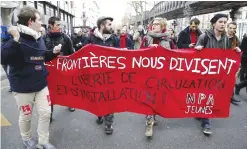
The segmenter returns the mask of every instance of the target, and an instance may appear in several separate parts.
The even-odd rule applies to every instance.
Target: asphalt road
[[[231,113],[229,118],[225,119],[213,119],[212,122],[213,135],[209,137],[203,135],[201,130],[200,123],[194,119],[166,119],[158,117],[159,123],[154,129],[154,134],[152,139],[148,139],[144,136],[145,126],[145,116],[132,113],[119,113],[115,115],[114,127],[114,131],[113,135],[108,136],[104,134],[104,125],[97,125],[95,121],[97,117],[83,110],[77,110],[74,112],[69,112],[67,107],[55,106],[54,113],[54,120],[50,127],[50,141],[59,149],[152,149],[150,148],[157,149],[247,149],[247,95],[244,88],[238,97],[243,101],[238,105],[231,105]],[[8,81],[4,79],[1,83],[1,112],[3,115],[11,124],[10,126],[1,126],[1,149],[24,149],[21,139],[18,126],[18,115],[17,106],[11,93],[8,92]],[[37,137],[37,113],[35,109],[34,111],[32,125],[33,129],[32,130],[33,136]]]

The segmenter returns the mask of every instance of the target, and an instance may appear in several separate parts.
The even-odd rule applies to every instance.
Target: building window
[[[58,14],[57,9],[54,9],[54,16],[58,16]]]
[[[67,19],[67,15],[65,13],[65,20],[64,18],[65,22],[69,21]]]
[[[38,3],[37,6],[38,11],[42,14],[44,14],[44,7],[42,3]]]
[[[54,8],[52,7],[50,7],[50,10],[51,16],[55,16],[54,12]]]
[[[51,16],[50,7],[51,6],[46,5],[46,15]]]
[[[61,12],[61,20],[64,20],[64,13]]]
[[[34,4],[34,2],[32,1],[27,1],[27,6],[35,7]]]

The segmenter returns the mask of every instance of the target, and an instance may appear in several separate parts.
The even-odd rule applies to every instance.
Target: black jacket
[[[103,40],[96,35],[94,34],[96,33],[92,33],[83,44],[85,46],[87,44],[92,44],[104,46],[113,47],[118,47],[118,45],[117,41],[116,36],[112,35],[108,35],[110,36],[104,40]]]
[[[87,37],[85,36],[79,36],[76,34],[74,34],[71,38],[73,45],[74,50],[77,51],[80,49],[81,49],[81,47],[85,46],[83,45],[87,39]]]
[[[240,46],[241,51],[243,52],[241,60],[241,66],[242,68],[246,68],[247,69],[247,37],[245,37],[245,39],[244,37]],[[247,72],[247,70],[245,71]]]
[[[189,44],[191,44],[190,28],[189,26],[183,30],[179,33],[178,38],[177,44],[178,48],[189,48]],[[198,29],[196,31],[197,35],[197,39],[198,41],[198,37],[203,33]]]
[[[69,39],[68,35],[65,34],[61,32],[52,33],[54,32],[49,32],[42,38],[44,38],[45,44],[48,50],[53,51],[53,48],[58,45],[61,44],[62,44],[62,48],[60,54],[65,56],[70,55],[74,53],[72,42],[70,38]]]

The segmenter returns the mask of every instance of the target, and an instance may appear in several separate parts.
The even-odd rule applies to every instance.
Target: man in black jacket
[[[241,81],[240,83],[235,85],[235,94],[238,95],[239,95],[241,89],[245,87],[247,87],[247,37],[244,37],[240,46],[240,50],[241,49],[243,53],[241,59],[241,73],[242,73],[244,77],[243,76],[243,80],[239,80]]]
[[[116,47],[117,47],[117,40],[115,36],[111,34],[112,27],[111,27],[113,19],[114,18],[108,17],[100,17],[97,21],[97,27],[94,31],[88,38],[84,44],[84,45],[89,44],[94,44],[103,46]],[[113,133],[112,122],[113,124],[114,115],[113,113],[104,116],[105,122],[105,131],[108,135]],[[103,117],[98,117],[97,121],[96,119],[97,124],[102,124],[103,122]]]
[[[200,21],[196,18],[195,18],[190,21],[190,26],[189,26],[179,33],[178,38],[177,44],[178,48],[194,48],[197,42],[198,38],[202,33],[198,28],[198,27],[200,23]]]
[[[50,29],[44,37],[43,37],[47,48],[48,50],[52,50],[55,46],[60,45],[61,45],[61,50],[60,54],[64,56],[67,56],[73,54],[74,52],[71,39],[64,33],[61,30],[61,25],[60,18],[56,17],[52,16],[54,17],[49,18],[49,21],[48,21]],[[69,106],[69,111],[74,112],[75,110],[74,108],[70,108]],[[52,113],[53,111],[53,105],[52,107]],[[52,117],[51,115],[51,119],[52,121]]]

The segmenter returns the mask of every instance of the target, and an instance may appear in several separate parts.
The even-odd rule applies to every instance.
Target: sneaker
[[[146,122],[146,129],[145,136],[150,137],[152,136],[153,132],[153,128],[154,122],[150,120]]]
[[[36,149],[36,144],[35,140],[31,139],[27,141],[23,141],[23,143],[27,148],[28,149]]]
[[[74,112],[75,110],[75,108],[72,108],[70,107],[68,108],[70,112]]]
[[[207,135],[211,135],[212,133],[212,131],[209,124],[205,124],[202,128],[203,133]]]
[[[108,136],[109,135],[113,133],[113,129],[112,125],[106,125],[105,128],[105,132]]]
[[[48,143],[43,145],[42,144],[38,144],[35,149],[37,148],[38,149],[56,149],[55,146],[51,145],[53,144]]]
[[[98,117],[98,119],[96,121],[97,124],[99,125],[103,124],[103,117]]]

